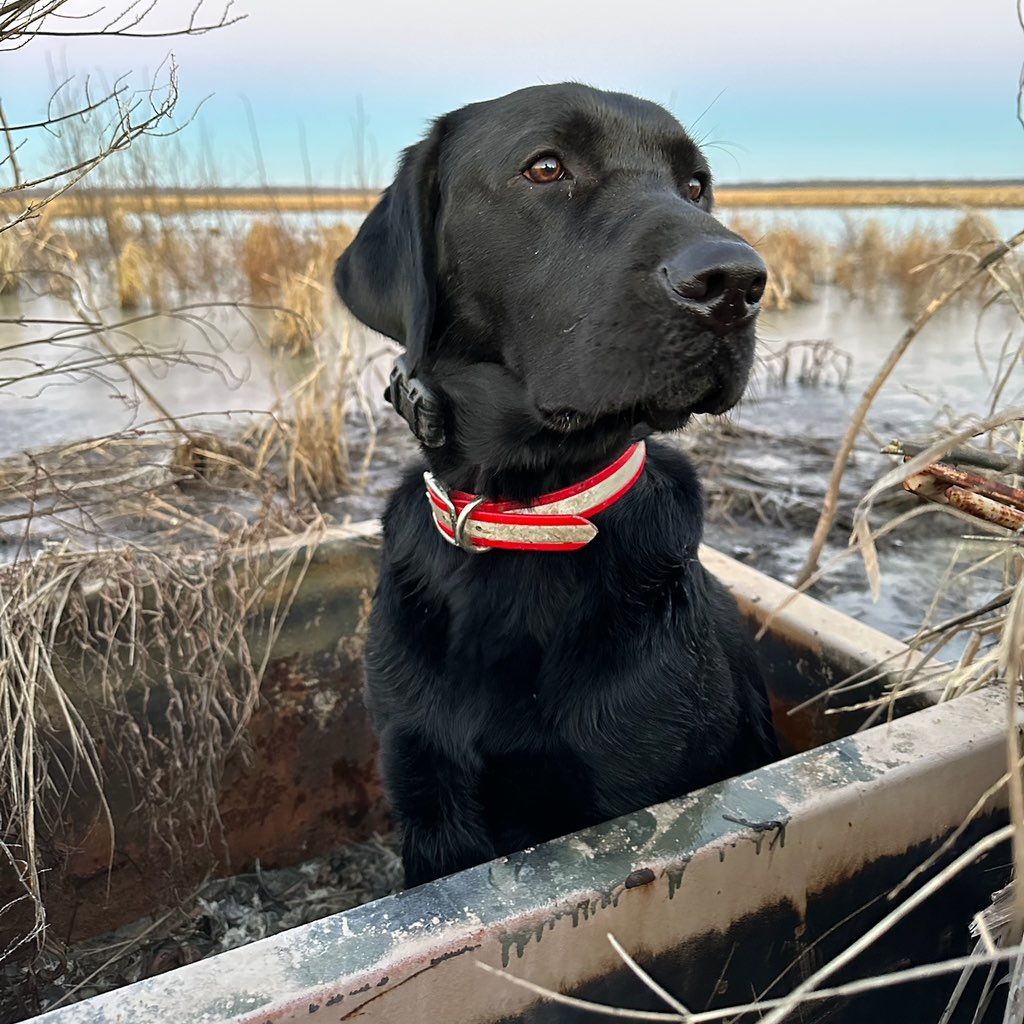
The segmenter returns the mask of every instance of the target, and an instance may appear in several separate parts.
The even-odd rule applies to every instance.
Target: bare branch
[[[161,30],[147,30],[140,27],[158,6],[159,0],[151,0],[146,6],[135,0],[105,23],[92,27],[85,25],[76,28],[56,29],[48,27],[51,19],[72,20],[86,22],[102,13],[106,7],[100,7],[90,14],[74,17],[61,12],[68,0],[14,0],[0,5],[0,48],[17,48],[36,38],[96,37],[143,38],[170,38],[184,36],[198,36],[235,24],[244,19],[246,14],[232,14],[233,0],[228,1],[218,16],[208,21],[200,20],[203,0],[195,5],[186,26]]]
[[[975,266],[924,308],[907,328],[865,390],[857,407],[835,457],[830,481],[805,565],[797,579],[797,586],[805,585],[815,573],[838,510],[840,487],[851,455],[868,413],[878,394],[913,342],[932,318],[971,284],[986,273],[988,269],[1024,243],[1024,231],[1020,231],[1006,241],[1000,243],[978,260]]]
[[[126,86],[116,85],[108,94],[97,100],[89,102],[87,105],[59,115],[54,115],[37,122],[5,126],[5,130],[12,132],[34,130],[48,127],[74,118],[78,118],[97,110],[111,100],[123,95],[128,91]]]

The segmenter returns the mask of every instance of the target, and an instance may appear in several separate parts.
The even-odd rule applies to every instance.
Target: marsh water
[[[908,324],[894,294],[872,304],[850,298],[837,287],[821,285],[811,302],[763,314],[759,332],[764,365],[731,420],[753,434],[730,442],[731,468],[769,484],[777,497],[799,496],[802,516],[711,516],[708,541],[782,579],[792,578],[806,553],[815,497],[824,493],[833,453],[865,384]],[[267,313],[213,307],[196,309],[186,317],[146,318],[106,335],[109,346],[127,356],[146,388],[168,412],[196,427],[216,423],[223,430],[225,411],[238,428],[268,409],[310,371],[308,361],[271,350],[259,340]],[[81,439],[142,428],[158,417],[149,403],[135,401],[117,365],[89,366],[97,348],[90,337],[47,341],[51,326],[18,324],[17,317],[62,320],[69,311],[51,298],[1,297],[0,310],[0,458]],[[852,498],[892,466],[874,442],[924,435],[932,425],[986,414],[1001,343],[1020,325],[1013,311],[1001,306],[984,310],[969,300],[944,311],[918,337],[874,406],[843,492]],[[909,530],[881,548],[884,594],[873,602],[862,569],[852,560],[817,587],[820,595],[843,610],[899,636],[913,631],[959,543],[955,532]],[[414,450],[403,425],[379,401],[391,356],[383,340],[354,325],[346,330],[351,356],[377,428],[372,457],[351,493],[327,503],[324,510],[339,519],[355,520],[377,515],[402,463]],[[742,214],[807,225],[824,234],[838,233],[858,218],[883,219],[891,228],[949,230],[959,211],[894,209],[853,211],[803,209],[792,211],[743,210]],[[780,380],[781,353],[793,342],[828,342],[837,350],[821,379],[801,382],[798,370],[806,345],[793,352],[788,380]],[[367,410],[354,411],[349,421],[355,455],[366,448]],[[1001,397],[1004,408],[1024,399],[1024,370],[1019,370]],[[1024,211],[994,211],[992,220],[1008,233],[1024,224]],[[997,581],[978,576],[961,582],[967,588],[992,589]],[[38,375],[57,366],[65,368],[61,375]]]
[[[75,317],[53,298],[23,296],[0,296],[0,469],[30,452],[101,436],[162,429],[163,410],[192,428],[237,432],[270,410],[314,369],[310,358],[285,354],[265,344],[270,312],[201,306],[183,315],[139,318],[105,334],[106,351],[61,321]],[[729,415],[735,431],[700,422],[672,439],[692,452],[702,469],[709,497],[707,542],[779,579],[791,580],[802,565],[838,444],[865,385],[908,325],[897,294],[883,294],[873,303],[851,298],[837,286],[818,285],[813,301],[761,315],[760,364],[744,401]],[[152,918],[128,926],[112,938],[129,951],[112,969],[95,972],[94,963],[105,962],[112,936],[86,943],[71,956],[72,969],[43,995],[54,1000],[91,994],[383,894],[398,885],[397,860],[391,847],[374,843],[289,868],[210,883],[198,892],[187,925],[144,943]],[[888,439],[924,437],[937,426],[987,415],[1004,342],[1022,330],[1014,310],[970,300],[946,309],[922,331],[874,404],[843,487],[845,512],[893,463],[877,451]],[[916,521],[879,546],[882,594],[873,600],[864,569],[851,557],[817,584],[814,593],[833,606],[896,637],[914,633],[956,560],[975,561],[979,542],[962,540],[962,530],[943,516]],[[337,521],[357,521],[378,515],[403,463],[416,454],[409,431],[380,398],[394,349],[384,340],[337,318],[331,326],[344,341],[364,405],[353,399],[348,422],[354,485],[343,496],[320,503],[323,513]],[[860,218],[873,218],[896,230],[949,231],[960,215],[956,210],[843,210],[741,211],[766,222],[790,222],[835,238]],[[997,569],[972,573],[944,587],[933,621],[985,599],[1002,588]],[[1004,408],[1024,403],[1024,369],[1017,367],[999,399]],[[999,211],[991,218],[1006,235],[1024,225],[1024,211]],[[149,397],[135,392],[110,352],[127,359]],[[715,497],[747,488],[754,503],[722,504]],[[12,529],[0,515],[0,562],[10,555],[3,542]],[[46,542],[60,541],[60,518],[47,525]],[[801,372],[813,352],[823,359],[814,373]],[[840,528],[826,555],[841,552],[845,537]],[[223,500],[245,507],[241,494],[229,492]],[[132,319],[128,313],[110,312],[110,321]],[[116,542],[119,523],[104,536]]]

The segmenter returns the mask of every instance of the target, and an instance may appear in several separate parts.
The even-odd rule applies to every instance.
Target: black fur
[[[633,97],[566,85],[533,88],[447,114],[403,159],[399,174],[336,267],[337,291],[359,319],[421,353],[421,372],[444,398],[446,445],[423,452],[430,467],[447,485],[497,498],[526,499],[584,478],[620,454],[632,438],[683,425],[694,411],[723,411],[743,393],[753,354],[753,315],[721,325],[696,317],[669,284],[677,255],[696,243],[739,242],[710,215],[710,173],[696,145],[664,109]],[[384,513],[385,546],[366,659],[368,700],[380,735],[384,782],[402,827],[407,885],[418,883],[673,796],[763,763],[776,753],[763,686],[731,598],[696,560],[703,527],[700,485],[687,459],[668,443],[650,441],[646,473],[624,499],[596,517],[599,535],[577,553],[492,552],[475,557],[451,546],[435,531],[423,492],[422,465],[413,466]],[[571,175],[564,181],[536,186],[521,173],[538,155],[557,152]],[[694,175],[707,185],[698,203],[686,197]]]

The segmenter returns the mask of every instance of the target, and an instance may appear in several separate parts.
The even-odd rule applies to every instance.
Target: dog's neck
[[[477,439],[469,453],[460,443],[448,444],[442,449],[424,449],[431,472],[448,487],[498,500],[509,500],[525,502],[584,480],[608,465],[631,444],[630,434],[624,431],[611,437],[593,438],[585,435],[569,439],[537,436],[516,444],[505,438],[493,435]],[[479,451],[482,446],[488,450],[483,453]]]
[[[496,499],[526,501],[581,481],[608,465],[627,448],[637,433],[624,421],[598,422],[585,429],[563,434],[551,429],[528,400],[521,383],[508,370],[496,364],[485,363],[464,367],[436,366],[432,375],[443,390],[447,407],[446,440],[444,447],[424,450],[431,472],[448,487]]]

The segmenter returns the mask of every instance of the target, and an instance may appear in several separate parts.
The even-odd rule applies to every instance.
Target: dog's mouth
[[[671,431],[683,427],[694,414],[722,414],[737,403],[746,387],[746,374],[724,365],[720,359],[710,358],[689,367],[684,382],[667,382],[651,393],[634,401],[594,410],[586,410],[570,406],[538,409],[546,428],[558,434],[569,435],[602,427],[646,425],[657,431]]]
[[[544,409],[539,410],[544,423],[547,428],[557,433],[566,434],[574,433],[594,424],[596,418],[592,415],[586,414],[576,409],[566,407],[552,410]]]

